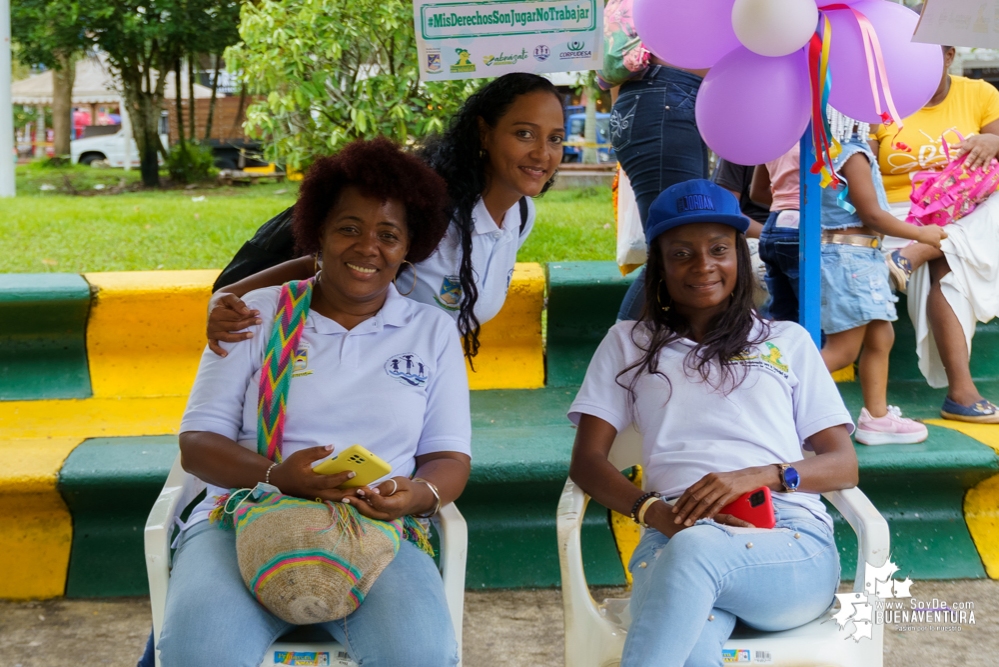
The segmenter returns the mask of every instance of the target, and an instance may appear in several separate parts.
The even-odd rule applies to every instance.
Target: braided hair
[[[562,96],[548,79],[531,73],[510,73],[494,80],[469,97],[450,121],[447,130],[442,134],[429,137],[418,150],[418,154],[446,181],[448,190],[450,219],[460,232],[461,260],[459,271],[461,298],[459,307],[458,324],[466,356],[469,360],[477,354],[480,345],[478,337],[480,324],[474,312],[478,296],[472,263],[473,210],[488,184],[488,156],[483,153],[479,125],[480,118],[490,127],[495,127],[519,96],[539,91],[549,92],[562,103]],[[554,182],[554,177],[543,186],[542,193],[547,191]]]

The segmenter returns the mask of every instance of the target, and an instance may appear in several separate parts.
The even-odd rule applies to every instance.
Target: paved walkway
[[[118,667],[133,667],[143,647],[150,625],[148,602],[146,598],[119,598],[99,600],[56,600],[29,602],[0,602],[0,667],[50,667],[69,664]],[[468,667],[509,667],[562,666],[563,642],[561,599],[558,590],[468,592],[466,596],[464,664]],[[987,580],[942,582],[916,581],[911,590],[914,597],[924,601],[974,602],[975,625],[964,625],[959,632],[897,631],[893,628],[886,631],[885,667],[943,666],[982,667],[999,663],[999,582]],[[619,589],[594,590],[595,598],[624,595]]]

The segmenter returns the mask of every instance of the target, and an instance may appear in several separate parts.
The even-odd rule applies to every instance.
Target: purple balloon
[[[866,16],[874,28],[882,51],[890,89],[898,113],[903,118],[916,112],[928,102],[938,87],[943,71],[942,49],[937,45],[911,42],[920,15],[905,7],[883,0],[862,0],[851,4],[853,8]],[[832,80],[829,102],[835,109],[852,118],[870,123],[881,123],[881,118],[876,111],[859,24],[853,13],[847,10],[825,11],[831,23],[832,39],[829,64]],[[880,76],[876,76],[882,111],[889,111],[880,81]]]
[[[712,68],[722,57],[740,44],[732,26],[731,17],[734,0],[634,0],[632,10],[634,25],[644,45],[662,60],[677,67],[692,69]]]
[[[703,139],[712,150],[727,161],[743,165],[758,165],[780,157],[798,142],[806,130],[810,117],[809,99],[810,89],[806,52],[802,50],[783,57],[761,56],[740,46],[722,58],[705,77],[697,95],[695,111],[697,125]]]

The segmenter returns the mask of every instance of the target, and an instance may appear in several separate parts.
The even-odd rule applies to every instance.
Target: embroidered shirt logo
[[[786,378],[789,373],[789,367],[785,361],[779,348],[771,342],[765,342],[766,352],[746,353],[738,355],[732,358],[732,363],[740,363],[750,367],[754,367],[767,368]]]
[[[300,348],[296,351],[294,359],[292,377],[295,378],[310,375],[314,372],[310,369],[308,369],[308,358],[309,346],[306,344],[302,344]]]
[[[421,387],[426,385],[428,379],[429,369],[419,356],[413,353],[407,353],[394,356],[385,363],[385,370],[388,375],[396,379],[403,384],[415,387]]]
[[[436,302],[445,309],[450,310],[458,310],[460,306],[462,291],[459,276],[444,276],[440,289],[439,295],[434,297]]]

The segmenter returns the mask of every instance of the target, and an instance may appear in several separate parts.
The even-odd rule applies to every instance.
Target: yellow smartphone
[[[348,471],[356,472],[354,477],[337,488],[356,488],[365,486],[390,473],[392,468],[388,463],[370,452],[362,446],[356,444],[349,447],[334,457],[324,461],[313,468],[316,473],[330,475]]]

